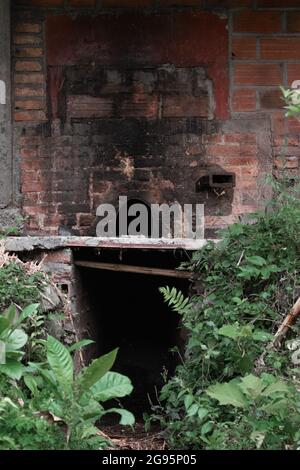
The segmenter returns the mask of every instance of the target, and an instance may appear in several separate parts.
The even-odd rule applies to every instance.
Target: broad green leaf
[[[69,347],[68,346],[68,351],[71,352],[75,351],[76,350],[81,349],[81,348],[89,345],[95,343],[95,341],[88,339],[84,339],[76,343]]]
[[[187,411],[192,404],[194,400],[194,396],[189,394],[185,396],[184,401],[185,408]]]
[[[213,422],[211,421],[209,421],[205,423],[201,428],[201,436],[203,436],[208,433],[213,429]]]
[[[0,364],[5,364],[6,362],[6,343],[1,340],[0,341]]]
[[[261,407],[262,410],[271,415],[278,415],[282,416],[286,413],[288,412],[288,404],[289,404],[287,399],[283,398],[283,399],[273,402],[269,403],[268,404]]]
[[[240,389],[247,395],[248,395],[253,398],[254,398],[258,397],[261,393],[265,386],[265,385],[262,380],[258,377],[254,376],[253,374],[249,374],[241,379],[241,381],[239,384]]]
[[[23,309],[19,317],[14,326],[15,328],[17,327],[28,317],[36,314],[38,310],[39,306],[39,304],[37,303],[35,304],[31,304]]]
[[[69,392],[73,382],[73,363],[72,358],[69,352],[66,347],[52,336],[48,336],[47,341],[47,358],[50,366],[55,376],[58,383],[64,391]]]
[[[10,323],[9,321],[5,316],[1,315],[0,315],[0,336],[8,327],[9,329]]]
[[[16,318],[17,313],[16,306],[13,304],[11,304],[4,312],[4,316],[8,321],[10,326],[13,326]]]
[[[33,375],[28,374],[24,374],[24,376],[23,378],[26,385],[30,391],[31,391],[32,395],[36,395],[38,391],[38,388],[37,383]]]
[[[288,393],[288,388],[284,381],[280,380],[277,380],[277,381],[267,386],[265,390],[263,391],[262,395],[268,397],[269,397],[277,393]]]
[[[1,364],[0,367],[0,372],[4,373],[5,374],[12,379],[19,380],[22,376],[23,370],[24,368],[22,364],[18,361],[11,359],[7,359],[5,364]]]
[[[246,258],[248,262],[257,266],[261,267],[265,265],[266,265],[266,260],[260,256],[247,256]]]
[[[226,337],[233,339],[239,338],[241,334],[240,332],[240,328],[238,324],[237,323],[235,324],[228,324],[221,327],[218,331],[219,334]]]
[[[80,392],[83,393],[90,389],[93,385],[97,382],[110,370],[114,363],[118,352],[118,348],[109,353],[100,357],[92,362],[88,367],[83,370],[82,374],[78,377],[78,381]]]
[[[121,417],[120,422],[118,422],[122,425],[127,425],[131,426],[134,425],[135,421],[135,418],[133,414],[127,410],[120,408],[111,408],[105,412],[105,414],[110,413],[118,413]]]
[[[197,414],[199,407],[199,405],[195,403],[191,405],[187,412],[187,414],[190,418],[191,417]]]
[[[20,349],[26,344],[28,340],[28,336],[27,335],[23,330],[19,329],[15,329],[9,336],[6,342],[6,347],[7,351],[11,351]]]
[[[204,419],[207,415],[210,412],[207,409],[203,408],[199,408],[197,413],[200,420]]]
[[[232,381],[227,383],[219,383],[211,386],[205,391],[209,396],[219,401],[220,405],[231,405],[236,407],[243,408],[247,405],[247,401],[235,381]]]
[[[125,376],[118,373],[112,372],[108,372],[90,388],[95,399],[99,401],[104,402],[113,398],[120,398],[130,394],[133,389],[133,387],[129,378]]]

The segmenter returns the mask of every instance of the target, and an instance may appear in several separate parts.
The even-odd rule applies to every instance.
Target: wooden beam
[[[111,271],[120,272],[138,273],[142,274],[160,276],[173,277],[185,279],[189,279],[193,276],[191,272],[183,271],[179,271],[171,269],[166,269],[138,266],[129,265],[98,262],[90,261],[75,261],[75,265],[77,266],[90,268],[102,270],[107,270]]]

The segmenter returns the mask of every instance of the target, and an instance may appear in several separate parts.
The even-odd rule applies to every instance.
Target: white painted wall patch
[[[0,80],[0,104],[5,105],[6,103],[6,86],[4,81],[2,80]]]

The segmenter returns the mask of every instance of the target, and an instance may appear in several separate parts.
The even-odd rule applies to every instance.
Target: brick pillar
[[[0,91],[0,229],[15,226],[16,222],[17,210],[12,208],[13,201],[12,154],[12,136],[11,113],[11,33],[10,0],[1,0],[0,3]]]

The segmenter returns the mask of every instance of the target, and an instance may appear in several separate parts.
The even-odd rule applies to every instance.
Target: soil
[[[113,449],[120,450],[166,450],[167,446],[161,430],[153,427],[149,432],[146,432],[143,423],[136,423],[133,428],[116,425],[101,427],[101,433],[108,437],[113,444]]]

